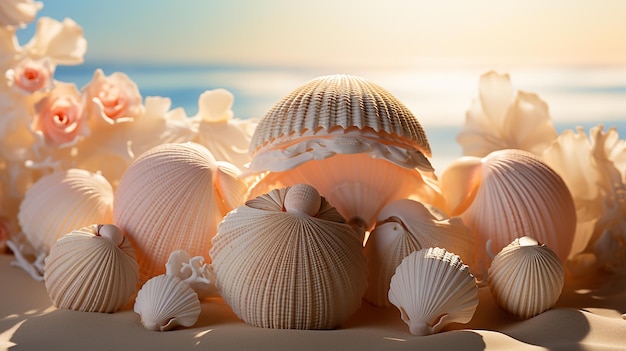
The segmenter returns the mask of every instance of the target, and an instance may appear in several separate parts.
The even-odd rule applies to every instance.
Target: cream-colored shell
[[[264,328],[315,329],[328,329],[337,327],[359,308],[366,285],[366,263],[362,251],[362,245],[355,232],[324,198],[315,217],[299,211],[288,212],[283,209],[290,187],[273,190],[267,194],[248,201],[245,205],[229,213],[220,224],[210,252],[220,294],[238,316],[247,323]]]
[[[488,284],[491,292],[496,302],[501,308],[518,317],[524,319],[530,318],[551,308],[557,301],[562,291],[564,283],[564,269],[562,263],[554,252],[545,245],[539,243],[531,237],[522,237],[515,240],[496,255],[489,270]]]
[[[190,327],[194,325],[197,321],[201,312],[201,305],[197,294],[185,283],[177,277],[163,274],[153,277],[146,282],[139,291],[135,300],[134,308],[134,312],[140,315],[142,325],[147,329],[157,331],[166,331],[171,330],[179,326]]]
[[[405,257],[414,251],[431,247],[439,247],[444,248],[448,251],[458,253],[464,262],[470,262],[473,257],[473,238],[468,229],[459,217],[439,219],[422,203],[407,199],[391,202],[382,209],[378,216],[378,221],[376,226],[370,234],[365,246],[364,253],[368,260],[368,287],[364,297],[371,303],[378,306],[389,306],[388,294],[390,281],[397,267]]]
[[[389,292],[389,301],[401,311],[401,317],[407,324],[411,333],[415,335],[427,335],[436,333],[449,323],[467,323],[472,319],[478,304],[478,289],[475,279],[459,256],[440,248],[429,248],[413,252],[402,260],[391,280]]]
[[[59,238],[73,230],[85,227],[95,223],[110,223],[112,219],[113,190],[109,182],[101,175],[80,169],[69,169],[62,171],[58,171],[42,177],[29,188],[20,206],[18,216],[19,223],[23,233],[36,251],[48,253],[50,249]]]
[[[242,203],[247,186],[238,176],[237,167],[224,163],[217,162],[209,151],[203,146],[193,143],[163,144],[151,149],[137,158],[129,167],[123,176],[117,189],[113,214],[114,222],[126,232],[134,247],[137,255],[142,281],[165,272],[165,265],[171,252],[179,249],[186,250],[192,256],[206,256],[210,248],[212,238],[217,231],[217,225],[226,213]]]
[[[563,263],[570,252],[576,228],[576,214],[573,199],[566,185],[560,176],[537,157],[525,151],[508,149],[494,152],[483,158],[471,157],[463,157],[452,163],[443,173],[440,180],[442,192],[447,204],[447,212],[454,216],[460,216],[470,229],[476,240],[476,259],[480,269],[484,272],[488,269],[491,260],[486,251],[486,242],[491,241],[492,252],[498,252],[517,237],[531,236],[551,247]]]
[[[124,235],[111,225],[92,225],[81,229],[75,230],[60,238],[51,249],[46,261],[44,277],[46,289],[55,307],[87,312],[114,312],[126,304],[137,290],[139,282],[139,271],[132,247],[128,240],[124,240]]]

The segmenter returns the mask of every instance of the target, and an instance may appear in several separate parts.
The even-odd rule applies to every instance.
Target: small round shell
[[[453,322],[466,323],[472,319],[478,304],[478,288],[468,266],[464,265],[459,256],[440,248],[429,248],[413,252],[402,260],[391,280],[389,292],[389,301],[401,311],[401,317],[408,325],[411,333],[415,335],[427,335],[439,332],[446,325]]]
[[[324,198],[315,217],[300,213],[291,213],[284,210],[285,199],[290,191],[288,187],[274,190],[267,194],[248,201],[245,205],[229,213],[220,224],[210,252],[220,294],[242,320],[253,325],[266,328],[299,329],[331,329],[341,324],[359,308],[366,285],[366,264],[361,242],[355,232]]]
[[[139,291],[136,298],[134,306],[134,312],[140,315],[142,325],[149,330],[162,331],[167,331],[175,328],[179,326],[189,327],[194,325],[198,320],[201,310],[200,302],[196,293],[185,283],[177,277],[163,274],[153,277],[146,282]]]
[[[132,248],[129,242],[117,228],[111,225],[100,226],[92,225],[81,229],[73,231],[59,239],[52,248],[46,262],[44,277],[46,289],[51,300],[56,307],[88,312],[113,312],[125,305],[136,291],[139,281],[139,271]],[[100,232],[104,227],[104,233]],[[113,236],[109,237],[110,232]]]
[[[497,304],[510,313],[520,318],[525,319],[535,316],[551,308],[559,298],[564,284],[564,271],[563,266],[556,254],[545,245],[538,243],[535,239],[528,237],[522,237],[515,240],[496,255],[489,270],[488,284],[491,292]]]

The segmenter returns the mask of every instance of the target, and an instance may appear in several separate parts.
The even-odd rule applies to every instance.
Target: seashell
[[[247,188],[246,184],[237,177],[237,169],[233,166],[217,162],[209,151],[203,146],[193,143],[163,144],[155,147],[140,156],[131,164],[122,177],[116,192],[113,215],[114,222],[126,232],[135,249],[140,267],[141,280],[145,281],[149,278],[165,272],[165,265],[171,252],[180,249],[188,251],[192,256],[207,255],[211,245],[211,239],[217,231],[217,225],[226,213],[241,203]]]
[[[560,260],[554,252],[545,245],[538,243],[535,239],[526,236],[516,239],[496,255],[489,270],[488,284],[491,292],[497,304],[506,311],[520,318],[525,319],[535,316],[551,308],[556,302],[561,294],[564,283],[564,269]]]
[[[235,313],[246,323],[265,328],[300,329],[331,329],[341,324],[360,307],[361,299],[367,283],[366,262],[358,235],[339,213],[323,198],[319,199],[321,204],[315,216],[290,208],[283,210],[291,189],[297,190],[307,186],[276,189],[265,195],[249,200],[244,205],[229,213],[220,224],[210,252],[219,292]],[[300,208],[313,208],[303,204]]]
[[[401,311],[401,317],[409,327],[411,333],[415,335],[427,335],[437,333],[445,326],[451,323],[467,323],[472,319],[478,304],[478,289],[476,282],[467,265],[463,264],[459,256],[440,248],[428,248],[413,252],[402,260],[391,280],[389,292],[389,301]]]
[[[146,329],[158,331],[166,331],[171,330],[179,326],[189,327],[194,325],[197,321],[201,312],[201,305],[197,295],[189,286],[177,277],[163,274],[153,277],[146,282],[139,291],[135,300],[134,308],[134,312],[140,315],[142,324]]]
[[[212,296],[217,295],[217,289],[215,283],[215,275],[210,265],[204,262],[204,256],[198,256],[192,257],[189,253],[183,250],[176,250],[171,253],[166,266],[166,275],[176,276],[191,287],[198,295],[199,300]]]
[[[441,200],[435,175],[429,160],[431,152],[425,132],[417,119],[399,100],[382,88],[360,77],[344,75],[334,75],[316,78],[296,89],[275,105],[259,122],[250,142],[250,154],[252,158],[249,168],[250,174],[259,174],[260,178],[252,188],[248,198],[256,197],[275,189],[302,183],[312,185],[336,207],[338,211],[352,223],[362,223],[365,229],[373,227],[377,213],[385,203],[402,198],[415,198],[434,205]]]
[[[62,171],[58,171],[42,177],[30,187],[20,205],[18,216],[19,223],[23,233],[36,251],[47,253],[60,237],[76,229],[85,227],[95,223],[110,223],[112,218],[113,190],[109,182],[102,175],[79,169],[70,169]]]
[[[436,209],[430,210],[422,203],[407,199],[391,202],[379,212],[377,225],[370,234],[364,249],[364,253],[368,260],[368,285],[364,298],[376,306],[389,306],[388,294],[390,281],[397,267],[405,257],[414,251],[431,247],[440,247],[452,252],[458,253],[464,262],[470,262],[473,257],[473,238],[459,217],[438,219],[436,215]]]
[[[499,251],[517,237],[531,236],[551,247],[563,263],[567,257],[573,242],[576,226],[576,212],[572,197],[566,185],[560,176],[535,156],[525,151],[509,149],[493,152],[482,159],[475,157],[463,157],[452,163],[441,175],[441,186],[447,205],[447,211],[453,216],[459,216],[470,229],[475,239],[476,254],[475,258],[481,270],[486,272],[491,260],[487,254],[486,243],[490,239],[495,253]]]
[[[123,233],[114,225],[107,224],[103,225],[93,225],[73,231],[60,238],[54,245],[45,261],[44,281],[48,294],[54,305],[59,308],[88,312],[113,312],[125,305],[136,291],[139,281],[139,270],[131,244],[124,237]]]

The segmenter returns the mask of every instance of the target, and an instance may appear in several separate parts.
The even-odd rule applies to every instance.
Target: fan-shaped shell
[[[365,299],[377,306],[389,306],[388,294],[390,281],[397,267],[405,257],[414,251],[431,247],[440,247],[452,252],[458,253],[464,262],[471,262],[473,255],[473,238],[468,229],[458,217],[452,218],[438,219],[426,206],[419,202],[407,199],[402,199],[388,204],[379,212],[377,225],[370,234],[365,246],[364,252],[368,260],[368,287],[365,294]]]
[[[535,156],[527,152],[519,150],[502,150],[490,153],[486,158],[464,157],[452,163],[441,175],[441,188],[448,207],[448,212],[454,216],[460,216],[476,238],[476,259],[485,272],[491,262],[484,247],[489,239],[494,253],[499,251],[517,237],[531,236],[551,247],[563,262],[567,257],[571,248],[576,228],[576,214],[573,199],[565,183],[559,175]]]
[[[51,300],[56,307],[87,312],[113,312],[125,305],[136,291],[139,281],[139,271],[132,247],[117,228],[111,225],[100,226],[92,225],[81,229],[75,230],[60,238],[51,249],[46,261],[44,277],[46,289]]]
[[[400,310],[402,319],[406,322],[412,334],[419,335],[427,335],[439,332],[446,325],[453,322],[466,323],[471,320],[478,304],[478,288],[468,266],[464,265],[459,256],[440,248],[429,248],[413,252],[402,260],[391,280],[389,292],[389,301]]]
[[[267,194],[248,201],[245,205],[229,213],[220,224],[210,252],[219,291],[225,300],[242,320],[255,326],[271,328],[310,329],[328,329],[336,327],[342,323],[359,308],[366,285],[366,263],[362,251],[362,245],[355,232],[325,199],[321,198],[321,206],[315,217],[299,212],[293,213],[282,210],[290,187],[273,190]]]
[[[491,292],[498,305],[510,313],[521,318],[526,319],[542,313],[552,307],[557,301],[561,293],[564,283],[564,269],[562,263],[554,252],[545,245],[538,243],[535,239],[528,237],[522,237],[515,240],[496,255],[489,270],[488,284]]]
[[[20,205],[18,216],[19,223],[22,231],[34,249],[40,252],[48,252],[57,239],[73,230],[85,227],[95,223],[110,223],[112,219],[113,190],[109,182],[101,175],[80,169],[69,169],[62,171],[58,171],[42,177],[30,187]]]
[[[226,213],[241,203],[247,188],[245,183],[237,177],[236,167],[232,166],[225,167],[223,163],[216,162],[211,153],[203,146],[193,143],[163,144],[151,149],[136,159],[129,167],[121,179],[117,190],[113,214],[114,222],[126,232],[134,247],[137,255],[142,281],[159,274],[165,273],[165,265],[171,252],[179,249],[186,250],[192,256],[207,255],[213,237],[217,230],[217,225]]]
[[[197,294],[185,283],[177,277],[163,274],[153,277],[146,282],[139,291],[136,298],[134,306],[134,312],[140,315],[142,325],[149,330],[162,331],[167,331],[175,328],[179,326],[189,327],[194,325],[197,321],[201,311],[201,305]]]

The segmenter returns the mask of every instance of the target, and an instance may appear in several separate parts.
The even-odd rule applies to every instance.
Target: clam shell
[[[318,212],[315,217],[302,212],[288,212],[283,210],[286,196],[292,190],[288,187],[274,190],[267,194],[248,201],[245,205],[229,213],[220,224],[210,252],[220,294],[238,316],[247,323],[263,328],[316,329],[331,329],[341,324],[359,308],[366,285],[366,262],[362,252],[362,246],[357,234],[345,221],[341,215],[323,198]]]
[[[491,260],[486,251],[486,243],[490,239],[493,252],[499,251],[517,237],[531,236],[551,247],[563,263],[567,257],[571,249],[576,227],[576,214],[573,199],[565,183],[559,175],[535,156],[525,151],[509,149],[494,152],[483,158],[464,157],[452,163],[441,175],[441,188],[448,207],[447,212],[454,216],[460,216],[470,229],[476,240],[476,259],[482,270],[486,272]]]
[[[74,230],[88,226],[94,223],[110,223],[112,219],[113,190],[109,182],[101,175],[80,169],[70,169],[62,171],[58,171],[42,177],[30,187],[20,205],[18,216],[19,223],[23,233],[36,251],[48,253],[58,238]]]
[[[389,292],[389,301],[401,311],[401,317],[408,325],[411,333],[417,335],[427,335],[439,332],[443,327],[452,322],[461,323],[466,323],[471,320],[478,304],[478,288],[468,266],[464,265],[459,256],[440,248],[429,248],[413,252],[402,260],[391,280]]]
[[[545,245],[539,243],[531,237],[522,237],[515,240],[503,249],[495,257],[489,270],[488,284],[491,292],[496,302],[500,307],[519,318],[526,319],[542,313],[552,307],[556,302],[561,294],[564,283],[564,269],[562,263],[554,252]]]
[[[237,177],[236,167],[232,166],[225,167],[223,163],[218,163],[206,148],[193,142],[183,144],[163,144],[151,149],[136,159],[129,167],[123,176],[117,189],[113,214],[114,222],[126,232],[134,247],[137,255],[142,281],[154,276],[165,273],[165,265],[171,252],[180,249],[187,251],[192,256],[206,256],[211,246],[211,239],[217,231],[217,225],[226,213],[242,202],[247,185]]]
[[[139,283],[139,271],[132,247],[129,242],[114,226],[108,225],[101,227],[97,225],[92,225],[81,229],[75,230],[60,238],[51,249],[46,261],[46,266],[44,274],[45,285],[49,296],[55,306],[61,308],[87,312],[113,312],[125,305],[136,291]]]
[[[153,277],[146,282],[139,291],[136,298],[134,306],[134,312],[140,315],[142,325],[149,330],[162,331],[167,331],[175,328],[179,326],[189,327],[194,325],[197,321],[201,312],[201,305],[197,294],[185,283],[177,277],[163,274]]]
[[[365,294],[365,299],[377,306],[389,306],[388,294],[390,281],[397,267],[405,257],[414,251],[431,247],[440,247],[452,252],[458,253],[464,262],[470,262],[473,257],[473,238],[468,229],[459,217],[439,219],[422,203],[407,199],[391,202],[379,212],[377,225],[370,234],[365,246],[364,253],[368,260],[368,287]]]

